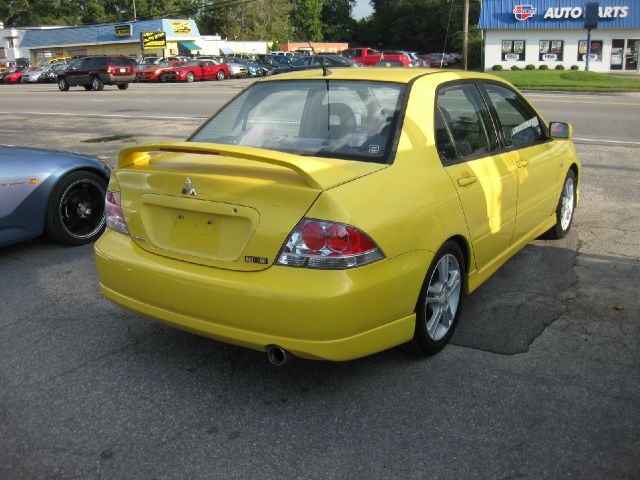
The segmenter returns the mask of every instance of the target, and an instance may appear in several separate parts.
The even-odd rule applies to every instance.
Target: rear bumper
[[[258,272],[240,272],[207,267],[170,259],[147,252],[136,245],[129,237],[107,230],[95,246],[95,257],[102,293],[108,298],[126,308],[177,327],[225,342],[263,351],[270,345],[278,345],[301,357],[339,361],[357,358],[390,348],[410,340],[413,335],[415,322],[414,307],[432,253],[416,251],[359,268],[341,271],[323,271],[276,266]]]
[[[136,80],[135,74],[129,75],[121,75],[107,74],[105,75],[101,75],[101,79],[105,84],[109,84],[114,85],[132,82]]]

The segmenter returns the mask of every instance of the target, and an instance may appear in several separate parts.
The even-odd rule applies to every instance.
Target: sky
[[[373,10],[368,0],[357,0],[356,5],[353,10],[352,16],[358,20],[369,15]]]

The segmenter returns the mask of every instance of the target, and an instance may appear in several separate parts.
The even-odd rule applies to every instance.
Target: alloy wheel
[[[569,176],[566,181],[563,190],[561,202],[561,210],[560,215],[561,223],[561,227],[563,231],[568,229],[571,223],[575,202],[575,191],[573,178]]]
[[[429,281],[426,299],[427,313],[427,320],[426,327],[427,333],[432,340],[437,341],[445,337],[452,325],[456,315],[460,301],[461,289],[461,268],[455,256],[451,254],[446,254],[441,258],[433,271]]]

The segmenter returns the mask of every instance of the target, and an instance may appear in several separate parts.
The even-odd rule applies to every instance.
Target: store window
[[[560,40],[542,40],[539,44],[539,61],[548,61],[546,62],[563,61],[563,56],[564,42]]]
[[[502,61],[525,61],[525,40],[502,40]]]
[[[591,53],[590,62],[602,62],[603,40],[591,40]],[[582,40],[578,42],[578,54],[577,61],[586,61],[587,45],[587,40]]]

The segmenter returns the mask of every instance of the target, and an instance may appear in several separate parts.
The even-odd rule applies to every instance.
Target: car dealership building
[[[521,2],[517,0],[484,0],[480,16],[478,27],[484,31],[484,68],[489,71],[495,64],[509,70],[514,64],[522,69],[531,64],[537,67],[544,64],[553,70],[558,64],[568,69],[575,65],[584,71],[587,48],[587,30],[583,28],[585,0],[532,0]],[[640,47],[640,0],[600,0],[598,27],[591,32],[591,52],[589,67],[591,71],[607,72],[612,71],[639,72],[638,58]]]
[[[67,27],[44,30],[27,30],[19,46],[24,50],[29,50],[32,63],[38,63],[56,57],[67,56],[72,57],[92,55],[119,54],[139,56],[165,56],[183,54],[200,54],[204,48],[196,43],[201,37],[195,22],[190,19],[156,19],[151,20],[73,27]],[[141,40],[141,33],[160,34],[164,40],[161,46],[158,42],[149,45],[143,50]]]

